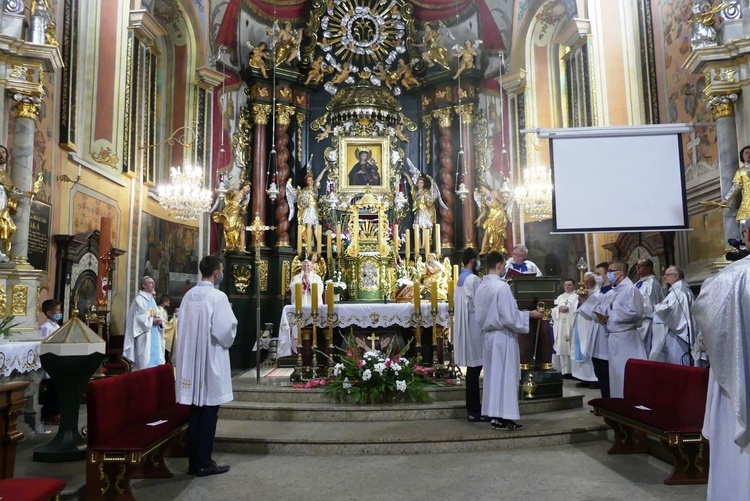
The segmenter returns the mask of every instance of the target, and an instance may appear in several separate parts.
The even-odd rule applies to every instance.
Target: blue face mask
[[[615,272],[609,271],[607,273],[607,277],[608,281],[612,284],[615,284],[616,281]]]
[[[59,322],[63,317],[62,313],[56,313],[51,316],[51,319],[56,322]]]
[[[217,280],[216,283],[216,287],[219,287],[223,281],[224,277],[223,273]]]

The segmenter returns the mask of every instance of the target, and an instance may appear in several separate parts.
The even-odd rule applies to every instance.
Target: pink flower
[[[392,362],[391,359],[386,359],[385,364],[386,367],[390,367]]]
[[[357,361],[357,365],[358,367],[362,367],[364,364],[365,363],[363,359],[361,359]]]

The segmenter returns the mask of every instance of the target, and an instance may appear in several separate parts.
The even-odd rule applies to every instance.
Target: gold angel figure
[[[448,58],[448,50],[440,43],[441,33],[433,28],[428,22],[425,27],[423,42],[419,44],[415,44],[416,47],[425,49],[421,54],[422,58],[429,67],[433,67],[436,63],[446,69],[449,69]]]
[[[268,53],[268,45],[264,42],[260,42],[257,46],[253,46],[249,41],[245,44],[250,48],[251,52],[249,62],[249,66],[259,70],[263,76],[263,78],[268,78],[268,67],[265,61],[272,61],[273,59]]]
[[[247,182],[242,183],[239,188],[232,189],[241,183],[237,181],[229,190],[225,196],[225,200],[223,209],[212,214],[212,220],[217,223],[222,225],[225,239],[225,251],[247,252],[244,245],[244,237],[245,233],[244,229],[246,225],[245,217],[249,200],[249,195],[251,184]]]
[[[506,207],[508,206],[510,198],[510,189],[506,183],[502,186],[500,190],[491,190],[486,186],[482,186],[474,192],[474,198],[480,211],[480,214],[475,221],[476,226],[483,229],[484,233],[481,246],[480,255],[483,255],[491,251],[497,251],[505,255],[509,255],[504,245],[507,234],[507,225],[510,221]]]

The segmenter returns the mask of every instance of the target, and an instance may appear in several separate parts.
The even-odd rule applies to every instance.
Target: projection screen
[[[566,233],[684,230],[688,229],[688,222],[682,148],[679,131],[661,126],[640,126],[633,128],[596,128],[562,129],[539,131],[539,136],[550,138],[551,165],[553,185],[553,232]]]

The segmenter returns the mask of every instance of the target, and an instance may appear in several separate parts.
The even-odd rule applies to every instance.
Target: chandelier
[[[161,205],[178,219],[189,220],[195,219],[203,213],[208,212],[211,206],[212,196],[210,191],[202,188],[203,184],[203,170],[199,167],[188,164],[183,167],[171,167],[170,172],[170,184],[158,186],[158,194]]]
[[[541,165],[526,167],[523,171],[523,184],[517,187],[515,191],[515,195],[516,201],[525,212],[534,220],[543,220],[552,218],[552,194],[553,188],[551,180],[551,173],[548,167]]]

